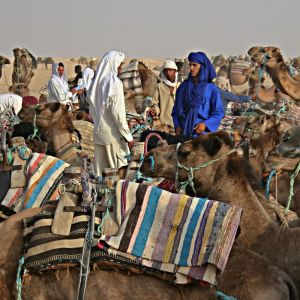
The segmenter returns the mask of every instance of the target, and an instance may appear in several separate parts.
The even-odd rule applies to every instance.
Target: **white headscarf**
[[[164,69],[173,69],[177,71],[179,71],[178,70],[177,66],[175,62],[171,60],[166,60],[163,65],[161,73],[160,72],[160,77],[165,84],[171,87],[175,87],[177,86],[178,76],[178,72],[176,72],[175,79],[175,81],[173,82],[169,81],[163,73]]]
[[[89,103],[89,107],[90,113],[93,119],[95,127],[99,129],[101,117],[105,111],[107,107],[109,98],[118,93],[118,89],[122,83],[118,77],[118,68],[125,58],[125,56],[123,53],[115,51],[111,51],[104,55],[97,69],[95,79],[92,84],[90,88],[87,96]]]
[[[83,86],[86,90],[87,91],[88,91],[90,87],[95,74],[94,70],[88,67],[89,68],[84,69],[83,73],[82,71],[82,76]]]
[[[62,88],[65,93],[67,93],[69,90],[69,85],[68,85],[65,72],[64,73],[64,74],[60,77],[58,73],[58,67],[59,67],[58,63],[54,63],[53,65],[52,63],[52,74],[51,79],[57,82]]]

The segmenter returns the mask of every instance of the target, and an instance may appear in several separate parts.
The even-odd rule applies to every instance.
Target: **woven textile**
[[[207,272],[211,274],[212,268],[215,275],[217,270],[223,271],[229,255],[240,220],[241,209],[216,201],[190,197],[185,195],[173,194],[155,187],[124,181],[118,181],[116,191],[116,214],[119,231],[116,236],[103,235],[100,239],[116,250],[142,258],[143,265],[164,271],[182,274],[197,280],[204,280],[214,284],[214,276],[205,277]]]

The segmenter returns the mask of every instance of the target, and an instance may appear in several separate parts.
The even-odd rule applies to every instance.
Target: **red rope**
[[[144,147],[144,158],[148,153],[148,148],[147,150],[148,144],[148,142],[150,138],[154,136],[158,138],[160,140],[162,140],[162,137],[158,134],[153,132],[153,133],[148,134],[145,140]]]

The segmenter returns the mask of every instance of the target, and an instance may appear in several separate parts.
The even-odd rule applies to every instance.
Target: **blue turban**
[[[212,64],[208,58],[205,53],[201,52],[193,52],[189,54],[188,58],[189,62],[193,62],[201,65],[199,76],[199,81],[202,82],[210,83],[216,76],[215,70]]]

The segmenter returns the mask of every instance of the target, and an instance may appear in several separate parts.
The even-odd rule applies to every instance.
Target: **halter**
[[[179,162],[178,157],[178,152],[179,148],[181,145],[181,143],[178,143],[176,149],[176,160],[177,162],[176,167],[176,171],[175,182],[177,189],[179,186],[179,190],[183,190],[185,193],[187,186],[190,186],[196,195],[196,191],[194,185],[194,171],[199,170],[208,166],[216,162],[217,162],[233,153],[237,152],[237,149],[233,149],[228,152],[224,155],[220,157],[206,162],[194,167],[188,167]],[[188,173],[188,179],[185,181],[179,181],[179,170],[181,169],[185,169]]]

